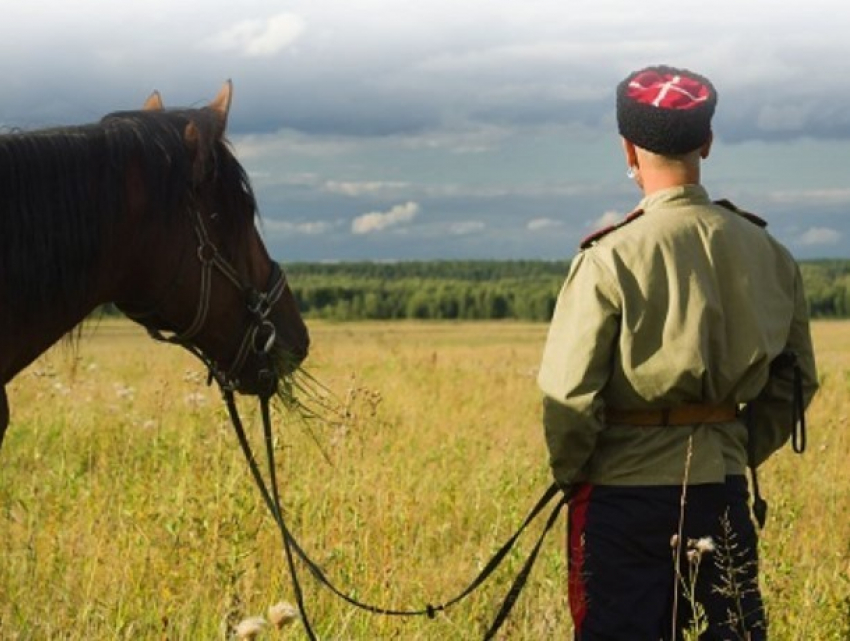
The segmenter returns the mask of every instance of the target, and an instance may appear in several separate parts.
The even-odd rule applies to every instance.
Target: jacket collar
[[[648,212],[655,208],[680,205],[681,204],[707,204],[711,202],[708,194],[706,190],[702,185],[696,184],[686,184],[657,191],[648,196],[644,197],[639,203],[638,208]]]

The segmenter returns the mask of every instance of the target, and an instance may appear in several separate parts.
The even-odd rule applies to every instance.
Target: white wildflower
[[[55,393],[59,395],[66,396],[70,395],[71,390],[70,387],[60,382],[55,382],[53,385],[53,389]]]
[[[203,393],[199,392],[191,392],[185,396],[185,402],[190,406],[196,409],[201,407],[207,404],[207,397]]]
[[[267,613],[268,619],[272,625],[279,629],[292,623],[299,618],[299,614],[297,608],[293,605],[287,602],[279,602],[270,606]]]
[[[250,617],[243,620],[236,626],[235,630],[236,638],[241,639],[252,640],[263,631],[268,624],[266,620],[262,617]]]
[[[116,382],[113,386],[117,397],[127,400],[133,400],[135,393],[135,389],[131,386],[124,385]]]
[[[712,552],[716,549],[714,541],[711,537],[702,537],[695,542],[694,547],[700,554],[708,553]]]

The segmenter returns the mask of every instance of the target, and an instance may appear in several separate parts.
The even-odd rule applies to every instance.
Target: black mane
[[[99,124],[0,135],[0,303],[4,308],[0,313],[24,320],[49,310],[66,309],[76,301],[91,301],[103,255],[119,222],[129,206],[128,189],[143,190],[143,201],[152,224],[163,224],[192,205],[200,183],[215,179],[223,186],[216,191],[218,208],[228,235],[244,233],[245,220],[234,220],[233,212],[256,213],[256,205],[246,174],[223,140],[215,134],[210,110],[118,112],[105,117]],[[201,135],[199,149],[207,152],[194,157],[187,150],[183,134],[191,118]]]

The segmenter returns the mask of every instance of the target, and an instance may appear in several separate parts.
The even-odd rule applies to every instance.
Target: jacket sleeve
[[[568,276],[559,295],[543,354],[538,379],[543,395],[543,422],[553,475],[563,488],[580,479],[580,472],[592,453],[599,433],[604,427],[603,414],[604,406],[600,394],[610,378],[612,361],[619,331],[620,305],[619,289],[612,273],[596,261],[591,250],[579,254],[572,262]]]
[[[757,397],[747,405],[749,414],[752,464],[760,465],[788,441],[794,428],[795,417],[794,410],[794,367],[779,365],[775,360],[776,365],[772,366],[767,383]],[[810,330],[807,305],[800,272],[797,267],[795,279],[795,310],[785,351],[794,354],[802,379],[803,406],[807,408],[819,386]]]

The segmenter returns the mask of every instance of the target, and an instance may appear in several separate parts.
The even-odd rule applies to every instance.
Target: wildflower
[[[116,382],[113,386],[117,397],[127,400],[133,400],[135,393],[135,389],[131,386],[127,386]]]
[[[715,549],[715,543],[711,537],[703,537],[694,542],[694,548],[701,554],[713,552]]]
[[[207,404],[207,398],[203,393],[199,392],[191,392],[184,397],[186,404],[193,408],[197,409]]]
[[[71,391],[70,387],[60,382],[55,382],[53,385],[53,389],[56,394],[64,396],[68,396]]]
[[[250,617],[243,620],[235,627],[236,638],[243,639],[250,641],[260,634],[268,624],[266,620],[262,617]]]
[[[288,602],[279,602],[269,607],[267,615],[270,623],[279,629],[294,622],[299,616],[297,608]]]

